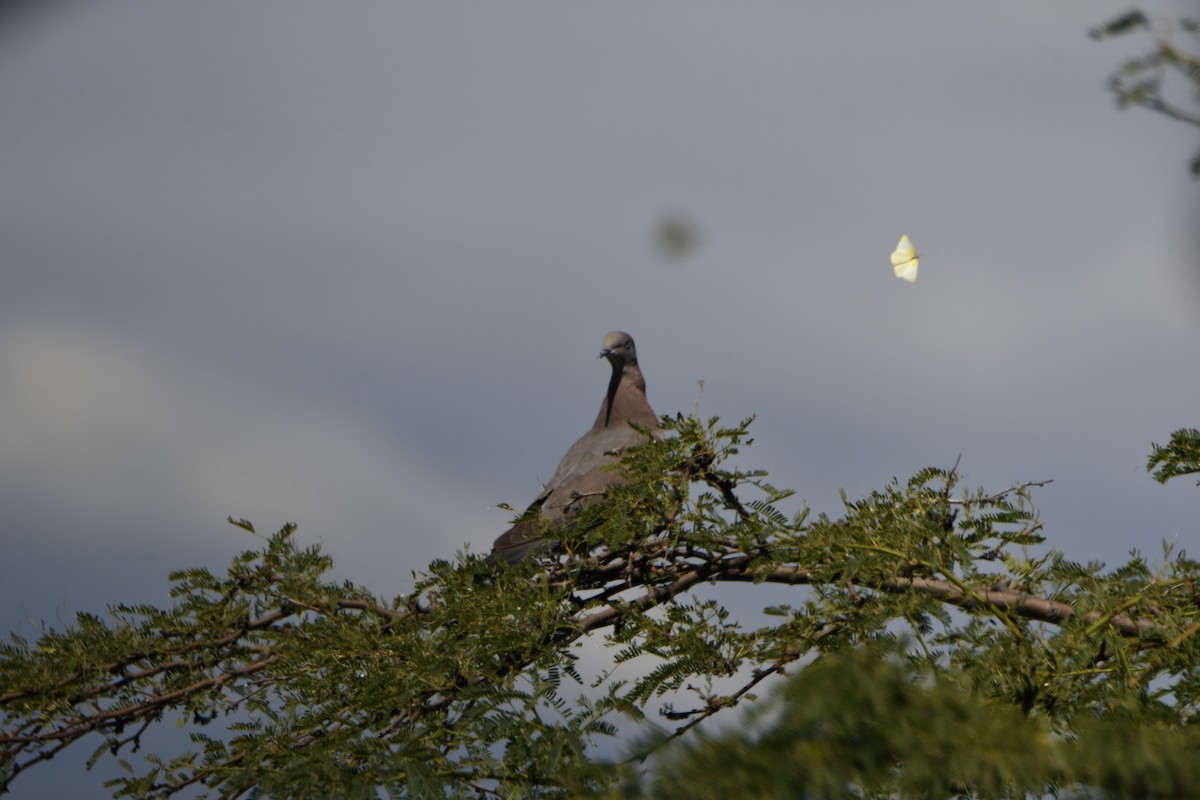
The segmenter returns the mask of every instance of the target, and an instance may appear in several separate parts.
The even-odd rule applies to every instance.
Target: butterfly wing
[[[900,240],[895,251],[890,256],[896,277],[914,284],[917,276],[918,260],[915,249],[906,234]]]
[[[894,270],[896,277],[907,281],[914,284],[917,278],[918,266],[918,258],[914,257],[905,262],[894,266]]]

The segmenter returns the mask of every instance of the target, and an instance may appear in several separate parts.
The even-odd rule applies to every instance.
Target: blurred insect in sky
[[[903,235],[900,240],[895,251],[890,255],[896,277],[914,284],[917,278],[919,260],[915,250],[907,235]]]

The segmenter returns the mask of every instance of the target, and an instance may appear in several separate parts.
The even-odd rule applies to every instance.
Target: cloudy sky
[[[621,328],[635,335],[653,407],[737,419],[756,412],[757,445],[741,457],[824,512],[837,514],[839,487],[856,496],[927,465],[960,464],[972,486],[1055,479],[1036,495],[1052,543],[1078,560],[1119,561],[1134,547],[1156,555],[1164,538],[1196,551],[1198,491],[1186,481],[1160,488],[1142,470],[1149,446],[1180,426],[1200,426],[1199,186],[1185,173],[1197,130],[1141,111],[1117,112],[1103,82],[1123,57],[1148,48],[1146,37],[1094,43],[1086,29],[1127,8],[1127,0],[985,4],[441,3],[209,2],[68,4],[0,30],[0,601],[5,628],[30,636],[111,602],[166,602],[168,570],[199,564],[218,570],[255,540],[223,520],[243,516],[267,532],[290,520],[337,559],[336,574],[388,596],[411,586],[411,572],[463,548],[485,552],[511,516],[496,504],[525,505],[596,412],[608,375],[596,356],[604,332]],[[684,213],[700,231],[697,250],[668,260],[652,244],[657,222]],[[887,256],[905,232],[923,255],[917,284],[896,281]],[[42,768],[16,786],[31,797],[65,779]],[[1193,4],[1165,0],[1142,6],[1167,18]]]

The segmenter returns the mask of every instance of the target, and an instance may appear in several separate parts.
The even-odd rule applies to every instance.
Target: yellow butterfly
[[[917,278],[919,260],[914,248],[907,235],[902,235],[896,249],[890,256],[896,277],[914,284]]]

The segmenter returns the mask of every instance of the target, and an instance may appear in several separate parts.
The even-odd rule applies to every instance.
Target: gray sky
[[[1195,339],[1200,332],[1200,274],[1195,233],[1200,189],[1185,173],[1197,131],[1141,111],[1118,113],[1102,85],[1122,57],[1149,47],[1145,37],[1094,43],[1084,33],[1128,2],[831,4],[609,3],[417,4],[237,3],[216,1],[69,5],[0,35],[0,544],[0,597],[6,628],[30,636],[111,602],[166,602],[168,570],[199,564],[218,570],[256,541],[223,520],[248,517],[264,532],[295,520],[303,542],[321,542],[337,561],[337,573],[385,596],[406,590],[414,571],[465,546],[485,552],[511,516],[495,504],[525,505],[596,412],[608,375],[596,356],[603,333],[620,328],[635,335],[652,405],[661,413],[700,410],[734,421],[755,412],[757,445],[740,456],[822,511],[837,515],[839,487],[856,496],[927,465],[960,463],[972,486],[1055,479],[1036,495],[1052,544],[1078,560],[1120,561],[1134,547],[1155,555],[1163,538],[1195,551],[1198,491],[1186,481],[1160,488],[1141,469],[1150,445],[1180,426],[1199,426]],[[650,244],[655,222],[674,209],[698,221],[702,243],[690,258],[666,263]],[[906,232],[923,257],[916,285],[895,280],[887,256]],[[77,785],[66,762],[18,781],[17,797]],[[1193,3],[1144,4],[1167,17]]]

